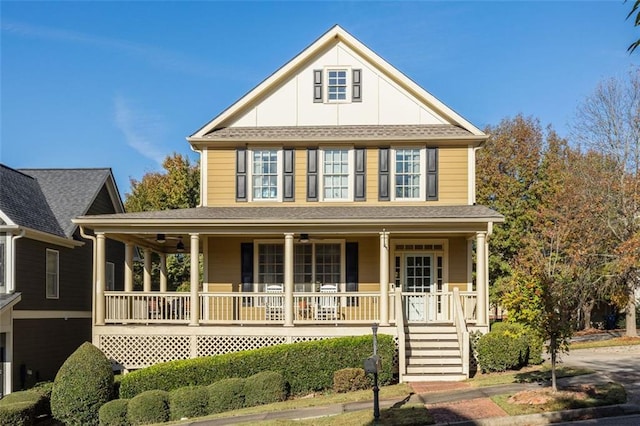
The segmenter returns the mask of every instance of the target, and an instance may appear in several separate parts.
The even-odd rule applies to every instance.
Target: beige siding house
[[[467,377],[469,369],[469,330],[488,330],[488,302],[487,243],[493,224],[504,221],[502,215],[475,203],[475,153],[488,137],[337,25],[186,140],[201,157],[201,206],[190,209],[80,217],[74,221],[95,236],[96,277],[93,341],[123,369],[135,369],[166,360],[218,354],[276,344],[371,333],[372,324],[379,324],[379,332],[394,336],[398,344],[399,380],[457,380]],[[125,291],[105,290],[104,247],[108,238],[126,243]],[[191,254],[191,284],[189,293],[167,291],[166,257],[182,251]],[[136,247],[144,254],[145,270],[143,291],[133,291],[133,255]],[[159,254],[159,283],[152,282],[152,253]],[[199,275],[198,258],[203,258],[203,275]]]

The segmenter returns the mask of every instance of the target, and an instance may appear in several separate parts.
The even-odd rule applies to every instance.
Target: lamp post
[[[373,395],[374,395],[373,408],[374,419],[377,421],[380,417],[379,398],[378,376],[378,372],[377,351],[377,334],[378,324],[374,323],[372,326],[373,338],[373,356],[376,361],[376,367],[374,372],[374,376]]]

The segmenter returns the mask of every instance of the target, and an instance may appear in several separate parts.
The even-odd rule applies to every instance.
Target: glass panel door
[[[428,294],[433,291],[432,278],[433,271],[432,262],[432,256],[421,254],[404,254],[404,292],[415,293],[406,297],[406,302],[407,316],[409,321],[422,321],[426,320],[431,299]]]

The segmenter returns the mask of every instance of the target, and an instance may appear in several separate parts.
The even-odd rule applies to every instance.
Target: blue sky
[[[539,118],[543,125],[550,124],[564,137],[577,106],[603,79],[622,76],[640,63],[640,51],[630,56],[625,49],[640,33],[625,19],[631,4],[621,1],[538,2],[442,2],[434,1],[412,2],[165,2],[143,1],[115,2],[16,2],[0,1],[1,108],[0,115],[0,162],[13,167],[112,167],[122,196],[130,190],[129,178],[140,179],[146,172],[161,170],[161,159],[176,151],[197,159],[185,139],[337,23],[450,107],[480,128],[520,113]]]

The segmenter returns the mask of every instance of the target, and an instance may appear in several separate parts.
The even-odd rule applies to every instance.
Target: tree
[[[147,172],[140,181],[130,179],[131,191],[126,196],[125,207],[128,212],[150,211],[157,210],[188,208],[196,207],[199,203],[199,185],[200,173],[198,164],[192,165],[188,158],[174,152],[163,161],[164,173],[156,172]]]
[[[636,27],[640,26],[640,0],[636,0],[633,4],[632,8],[628,15],[626,19],[632,18],[634,25]],[[640,39],[638,39],[629,46],[627,50],[632,54],[639,45],[640,47]],[[635,20],[631,17],[635,14]],[[628,0],[625,0],[625,4],[626,2]]]
[[[619,304],[623,304],[626,311],[626,327],[628,336],[637,336],[635,316],[635,291],[640,285],[640,258],[636,256],[640,229],[640,68],[630,70],[627,79],[612,78],[599,84],[592,95],[587,97],[579,107],[572,127],[576,140],[595,152],[600,153],[610,173],[603,173],[600,181],[591,187],[593,192],[605,192],[604,209],[600,218],[600,226],[605,227],[614,241],[610,248],[610,257],[602,277],[608,291]]]

